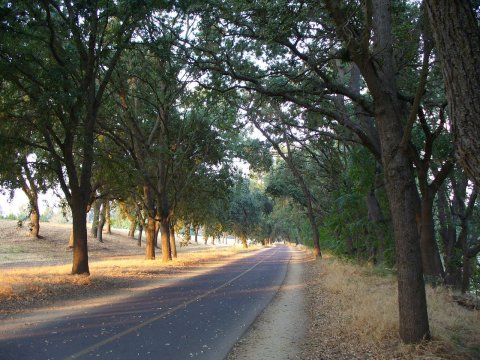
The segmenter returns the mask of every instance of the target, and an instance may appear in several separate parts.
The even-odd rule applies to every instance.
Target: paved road
[[[21,333],[0,337],[0,360],[39,359],[163,359],[223,359],[234,344],[270,301],[284,280],[292,250],[284,246],[276,246],[216,269],[212,272],[180,281],[175,284],[151,290],[140,296],[131,298],[123,302],[102,306],[81,315],[74,315],[41,327],[33,327]]]

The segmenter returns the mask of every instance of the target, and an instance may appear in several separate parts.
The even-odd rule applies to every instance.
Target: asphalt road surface
[[[0,359],[30,359],[156,359],[223,359],[235,343],[271,300],[284,280],[292,250],[285,246],[275,246],[215,269],[208,273],[182,280],[170,285],[157,288],[122,302],[101,306],[82,314],[72,315],[46,325],[30,327],[20,333],[0,336]]]

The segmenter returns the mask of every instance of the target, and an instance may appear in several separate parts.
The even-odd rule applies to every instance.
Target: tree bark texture
[[[73,255],[72,274],[89,274],[88,252],[87,241],[87,232],[86,209],[86,201],[82,201],[82,199],[77,199],[78,195],[76,196],[72,196],[71,204],[73,227]]]
[[[93,237],[97,238],[98,232],[98,226],[99,222],[100,210],[102,203],[101,199],[96,199],[94,203],[93,212],[93,216],[91,228],[91,232],[90,232]]]
[[[154,260],[155,258],[155,248],[154,244],[155,230],[155,225],[156,221],[153,217],[149,215],[147,221],[147,225],[145,230],[146,238],[146,250],[145,259],[148,260]]]
[[[441,260],[437,242],[436,242],[434,221],[433,216],[433,198],[427,195],[424,195],[421,200],[421,205],[419,222],[420,242],[423,270],[425,276],[433,278],[444,278],[444,273],[443,266]]]
[[[30,231],[30,235],[35,238],[39,238],[40,224],[40,215],[38,205],[36,207],[32,207],[31,209],[30,218],[30,225],[31,223]]]
[[[167,262],[172,260],[171,250],[170,243],[170,236],[169,221],[167,217],[166,219],[162,219],[160,222],[161,241],[162,257],[162,262]]]
[[[146,236],[146,250],[145,259],[150,260],[155,259],[155,231],[156,225],[155,214],[156,216],[152,192],[149,185],[145,184],[143,188],[145,205],[146,205],[147,221],[145,232]]]
[[[128,236],[129,237],[133,238],[134,236],[137,223],[135,219],[133,218],[131,218],[130,221],[130,225],[129,229]]]
[[[476,183],[480,185],[480,140],[478,136],[480,132],[480,29],[472,8],[471,0],[426,0],[427,7],[438,53],[441,63],[443,77],[445,82],[447,99],[449,104],[450,114],[453,120],[454,130],[456,141],[456,156],[465,171]]]
[[[243,248],[248,248],[247,238],[246,236],[242,236],[241,235],[240,240],[242,244]]]

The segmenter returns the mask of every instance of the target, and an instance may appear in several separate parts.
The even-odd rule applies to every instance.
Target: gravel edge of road
[[[229,360],[284,359],[301,359],[305,343],[305,335],[310,325],[306,310],[307,303],[305,294],[306,290],[305,267],[304,263],[309,260],[308,252],[291,247],[292,254],[284,281],[271,302],[262,312],[235,345],[225,359]]]

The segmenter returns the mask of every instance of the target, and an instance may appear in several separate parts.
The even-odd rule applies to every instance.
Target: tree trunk
[[[130,220],[130,225],[128,235],[128,237],[134,238],[135,230],[137,225],[137,221],[133,218],[131,219]]]
[[[158,242],[158,237],[161,227],[160,223],[162,222],[157,218],[156,217],[155,227],[154,240],[154,244],[155,248],[159,249]]]
[[[147,224],[147,226],[145,230],[146,238],[146,252],[145,259],[148,260],[154,260],[155,258],[155,248],[154,244],[155,232],[155,226],[156,222],[154,217],[150,215],[148,215]]]
[[[22,166],[24,175],[20,176],[21,187],[23,191],[27,197],[29,201],[30,209],[30,235],[36,238],[40,238],[39,234],[40,226],[40,215],[38,203],[38,188],[30,167],[28,165],[28,159],[25,155],[22,160],[23,161]]]
[[[151,187],[146,183],[143,188],[144,202],[146,204],[147,222],[145,231],[146,235],[146,252],[145,259],[150,260],[155,259],[155,227],[156,225],[155,214],[156,216],[154,202],[151,192]]]
[[[440,58],[450,112],[453,122],[453,127],[456,139],[456,154],[459,161],[466,172],[476,183],[480,185],[480,141],[478,137],[480,133],[480,27],[473,11],[472,4],[470,0],[426,0],[427,7],[438,53]]]
[[[446,187],[442,187],[438,193],[438,199],[437,204],[440,229],[440,235],[442,240],[444,252],[445,274],[444,281],[445,285],[452,286],[454,289],[461,290],[461,276],[462,278],[461,268],[458,263],[460,255],[456,255],[461,252],[457,245],[457,236],[456,227],[453,225],[456,221],[452,218],[458,214],[451,214],[446,194]]]
[[[163,218],[160,222],[161,241],[162,255],[162,262],[167,262],[172,260],[172,257],[170,243],[170,233],[168,216],[167,218]]]
[[[137,245],[140,247],[141,247],[142,236],[143,230],[143,226],[141,225],[139,225],[139,232]]]
[[[101,199],[96,199],[94,203],[93,211],[93,215],[91,229],[90,234],[95,238],[97,238],[98,234],[98,226],[99,222],[100,210],[102,203]]]
[[[418,195],[413,171],[406,147],[401,146],[403,138],[403,126],[407,117],[406,110],[399,101],[394,61],[390,2],[385,0],[372,0],[372,52],[369,48],[369,44],[347,30],[345,26],[346,19],[337,1],[327,0],[327,6],[335,23],[338,33],[349,48],[351,56],[363,75],[374,101],[375,109],[375,118],[380,140],[386,190],[389,201],[393,224],[396,249],[396,260],[398,272],[399,322],[400,338],[407,343],[414,343],[430,338],[423,272],[415,210]]]
[[[34,207],[32,206],[31,205],[30,222],[31,225],[30,230],[30,234],[31,236],[36,238],[40,238],[39,234],[40,226],[40,215],[38,205]]]
[[[170,242],[171,254],[172,258],[177,258],[177,251],[176,246],[175,231],[173,222],[170,226]]]
[[[106,233],[110,235],[111,233],[111,218],[110,209],[111,211],[110,205],[110,201],[106,201],[105,205],[106,207],[106,224],[107,226]]]
[[[240,238],[243,248],[248,248],[247,237],[245,236],[240,236]]]
[[[433,215],[433,199],[427,195],[423,195],[421,201],[421,212],[419,222],[420,242],[423,270],[425,276],[433,278],[444,278],[444,273],[443,266],[441,262],[440,255],[435,236],[435,231]]]
[[[87,241],[87,232],[86,209],[86,201],[82,201],[76,198],[81,194],[72,195],[71,207],[73,224],[73,255],[72,274],[89,274],[88,252]]]
[[[107,202],[106,200],[102,202],[99,219],[97,233],[97,238],[99,242],[103,242],[103,228],[105,224],[106,220],[106,208]]]
[[[194,239],[196,244],[198,244],[198,240],[199,226],[197,225],[195,226],[194,227]]]

